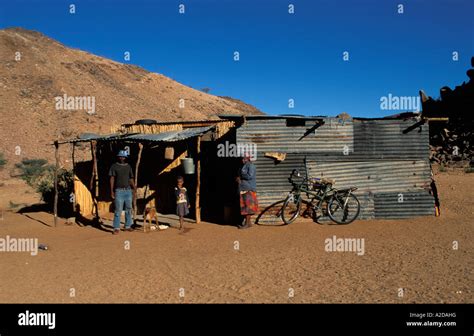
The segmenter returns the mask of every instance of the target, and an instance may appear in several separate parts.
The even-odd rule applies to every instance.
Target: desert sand
[[[39,238],[39,243],[47,244],[49,249],[33,256],[25,252],[0,252],[0,303],[107,303],[111,302],[176,303],[232,303],[255,302],[274,303],[473,303],[473,261],[474,175],[450,172],[436,174],[441,201],[441,217],[420,217],[407,220],[385,220],[357,221],[349,225],[320,225],[304,218],[288,226],[274,227],[256,226],[247,230],[238,230],[234,227],[207,223],[195,224],[187,223],[188,231],[181,235],[175,228],[147,234],[140,232],[122,232],[117,236],[90,226],[65,225],[62,218],[58,227],[52,227],[53,217],[44,212],[17,213],[9,207],[10,202],[30,204],[37,202],[35,194],[19,180],[5,180],[0,188],[0,236]],[[325,252],[325,239],[334,236],[345,238],[365,238],[365,255],[359,255],[353,252]],[[162,216],[161,220],[172,225],[177,225],[174,218]],[[453,241],[457,241],[458,249],[453,249]]]

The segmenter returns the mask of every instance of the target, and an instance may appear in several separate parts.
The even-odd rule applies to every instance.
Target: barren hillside
[[[120,63],[79,50],[69,48],[54,40],[38,32],[17,28],[0,29],[0,152],[4,153],[10,164],[17,162],[22,158],[44,157],[51,159],[53,154],[49,145],[53,139],[69,138],[86,131],[108,133],[112,126],[132,122],[138,119],[149,118],[161,121],[178,120],[193,120],[215,118],[217,114],[262,114],[259,110],[236,99],[215,96],[190,88],[160,74],[149,72],[139,67]],[[75,109],[58,108],[56,97],[92,97],[95,101],[95,114],[88,113],[86,107]]]

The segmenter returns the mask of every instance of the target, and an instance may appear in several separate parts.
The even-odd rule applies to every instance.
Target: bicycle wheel
[[[354,221],[358,216],[360,212],[360,204],[358,198],[353,194],[335,194],[328,203],[327,207],[327,211],[329,216],[332,220],[338,224],[348,224]]]
[[[256,224],[264,226],[278,226],[287,225],[283,221],[281,216],[283,205],[286,200],[283,199],[265,208],[259,215],[256,220]]]
[[[300,212],[302,200],[300,194],[294,193],[296,192],[291,192],[287,197],[282,208],[282,214],[281,212],[282,219],[285,224],[289,224],[293,222],[298,216]]]

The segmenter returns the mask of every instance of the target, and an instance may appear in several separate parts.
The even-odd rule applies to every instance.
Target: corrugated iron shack
[[[264,208],[284,198],[289,190],[288,175],[296,168],[312,177],[324,177],[334,179],[336,188],[355,186],[359,188],[356,193],[361,203],[361,218],[406,218],[423,215],[434,215],[434,198],[431,193],[431,170],[429,160],[429,132],[427,123],[420,123],[419,114],[407,113],[398,116],[375,119],[340,117],[256,116],[252,117],[224,116],[236,122],[236,143],[253,143],[257,144],[258,154],[255,162],[257,169],[257,185],[260,207]],[[280,161],[271,157],[275,153],[285,153],[285,159]]]

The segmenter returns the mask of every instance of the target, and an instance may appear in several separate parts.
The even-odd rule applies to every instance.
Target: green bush
[[[0,153],[0,169],[4,167],[3,166],[7,163],[7,161],[4,157],[4,154],[2,153]]]
[[[38,183],[38,179],[45,175],[47,173],[53,172],[53,166],[47,164],[47,160],[41,159],[24,159],[19,163],[15,164],[15,167],[20,170],[20,177],[28,183],[32,187],[36,188]]]
[[[73,176],[72,172],[61,168],[58,172],[58,203],[60,207],[67,207],[71,205],[70,198],[71,194],[73,191]],[[42,200],[48,204],[53,204],[54,198],[54,170],[49,170],[41,176],[37,181],[36,191],[41,194]]]
[[[52,206],[54,201],[54,166],[48,165],[46,160],[42,159],[24,159],[22,162],[15,165],[21,172],[20,177],[23,179],[41,195],[41,198],[48,206]],[[65,210],[72,209],[70,198],[73,191],[73,172],[65,169],[60,169],[58,172],[58,206],[60,210]]]

